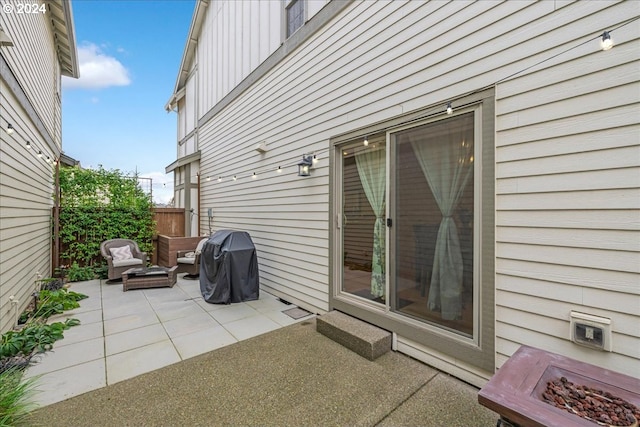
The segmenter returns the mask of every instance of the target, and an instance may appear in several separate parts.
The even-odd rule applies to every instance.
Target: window
[[[288,38],[297,30],[304,24],[305,15],[304,4],[305,0],[292,0],[286,7],[286,38]]]

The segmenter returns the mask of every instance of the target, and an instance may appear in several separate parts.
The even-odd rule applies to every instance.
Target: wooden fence
[[[185,237],[185,208],[154,208],[154,220],[156,223],[156,231],[153,240],[153,253],[151,257],[151,263],[158,266],[158,252],[158,236],[161,235],[171,237]]]

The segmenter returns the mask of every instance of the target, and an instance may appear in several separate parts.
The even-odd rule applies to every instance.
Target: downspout
[[[60,168],[60,158],[57,159],[55,170],[54,201],[53,218],[53,227],[54,241],[52,254],[53,256],[51,277],[54,277],[55,271],[59,267],[60,257],[59,217],[60,201],[60,182],[59,178]]]

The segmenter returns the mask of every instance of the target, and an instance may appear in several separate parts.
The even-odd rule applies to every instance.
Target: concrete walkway
[[[39,384],[43,391],[37,398],[42,407],[33,413],[30,425],[63,426],[449,426],[495,426],[498,416],[477,403],[477,389],[399,353],[388,353],[374,361],[369,361],[316,332],[314,315],[296,321],[281,312],[292,307],[263,292],[259,301],[220,306],[204,303],[196,290],[199,282],[181,279],[175,288],[122,292],[121,285],[100,285],[97,281],[74,285],[73,290],[92,295],[73,316],[84,321],[82,325],[70,329],[50,354],[28,371],[28,375],[42,374]]]
[[[198,280],[183,279],[181,274],[174,288],[164,288],[122,291],[122,284],[107,284],[98,280],[73,283],[70,290],[86,294],[89,298],[80,301],[81,308],[50,318],[49,322],[62,321],[67,318],[78,318],[82,323],[65,331],[65,338],[55,343],[53,350],[39,357],[39,362],[27,370],[26,377],[39,376],[38,387],[39,391],[34,397],[36,404],[43,406],[131,378],[224,346],[295,323],[294,319],[282,312],[296,306],[287,305],[271,295],[261,291],[259,300],[227,305],[209,304],[201,297]]]

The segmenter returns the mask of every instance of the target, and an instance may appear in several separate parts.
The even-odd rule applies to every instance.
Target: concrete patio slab
[[[180,361],[181,359],[170,340],[167,340],[137,348],[112,355],[106,357],[107,375],[107,380],[108,384],[113,384],[169,365]]]
[[[82,342],[91,340],[97,338],[102,338],[104,335],[102,322],[87,323],[83,321],[83,328],[73,327],[64,331],[64,337],[65,338],[55,343],[55,349],[65,346]]]
[[[105,319],[104,324],[104,330],[105,336],[153,324],[160,323],[157,314],[152,310],[146,310],[136,314],[131,314],[126,316],[110,319],[111,320]]]
[[[207,313],[202,311],[183,317],[164,322],[162,323],[170,338],[174,338],[213,328],[220,325]]]
[[[197,312],[202,312],[202,310],[194,300],[186,300],[181,299],[179,300],[158,302],[158,303],[152,307],[160,321],[164,322],[185,317]]]
[[[281,328],[282,326],[267,317],[260,314],[255,316],[245,318],[225,324],[225,328],[235,337],[239,340],[244,340],[259,335]]]
[[[87,340],[64,346],[54,346],[54,349],[38,356],[39,362],[28,369],[26,375],[28,377],[54,371],[95,360],[104,358],[104,342],[102,337]]]
[[[212,328],[201,330],[197,332],[177,337],[172,339],[173,343],[183,360],[238,342],[238,341],[227,329],[219,325]]]
[[[33,402],[40,406],[44,406],[64,400],[77,395],[101,388],[106,386],[106,377],[105,360],[102,358],[40,375],[39,374],[37,384],[37,391],[34,396]],[[70,382],[68,378],[73,378],[74,380]]]
[[[210,314],[216,321],[223,325],[232,322],[245,318],[255,316],[259,314],[258,312],[245,303],[240,308],[232,304],[225,306],[219,310],[212,311]]]
[[[163,341],[168,340],[169,336],[163,326],[159,322],[154,324],[105,336],[105,354],[109,356],[126,351]]]

